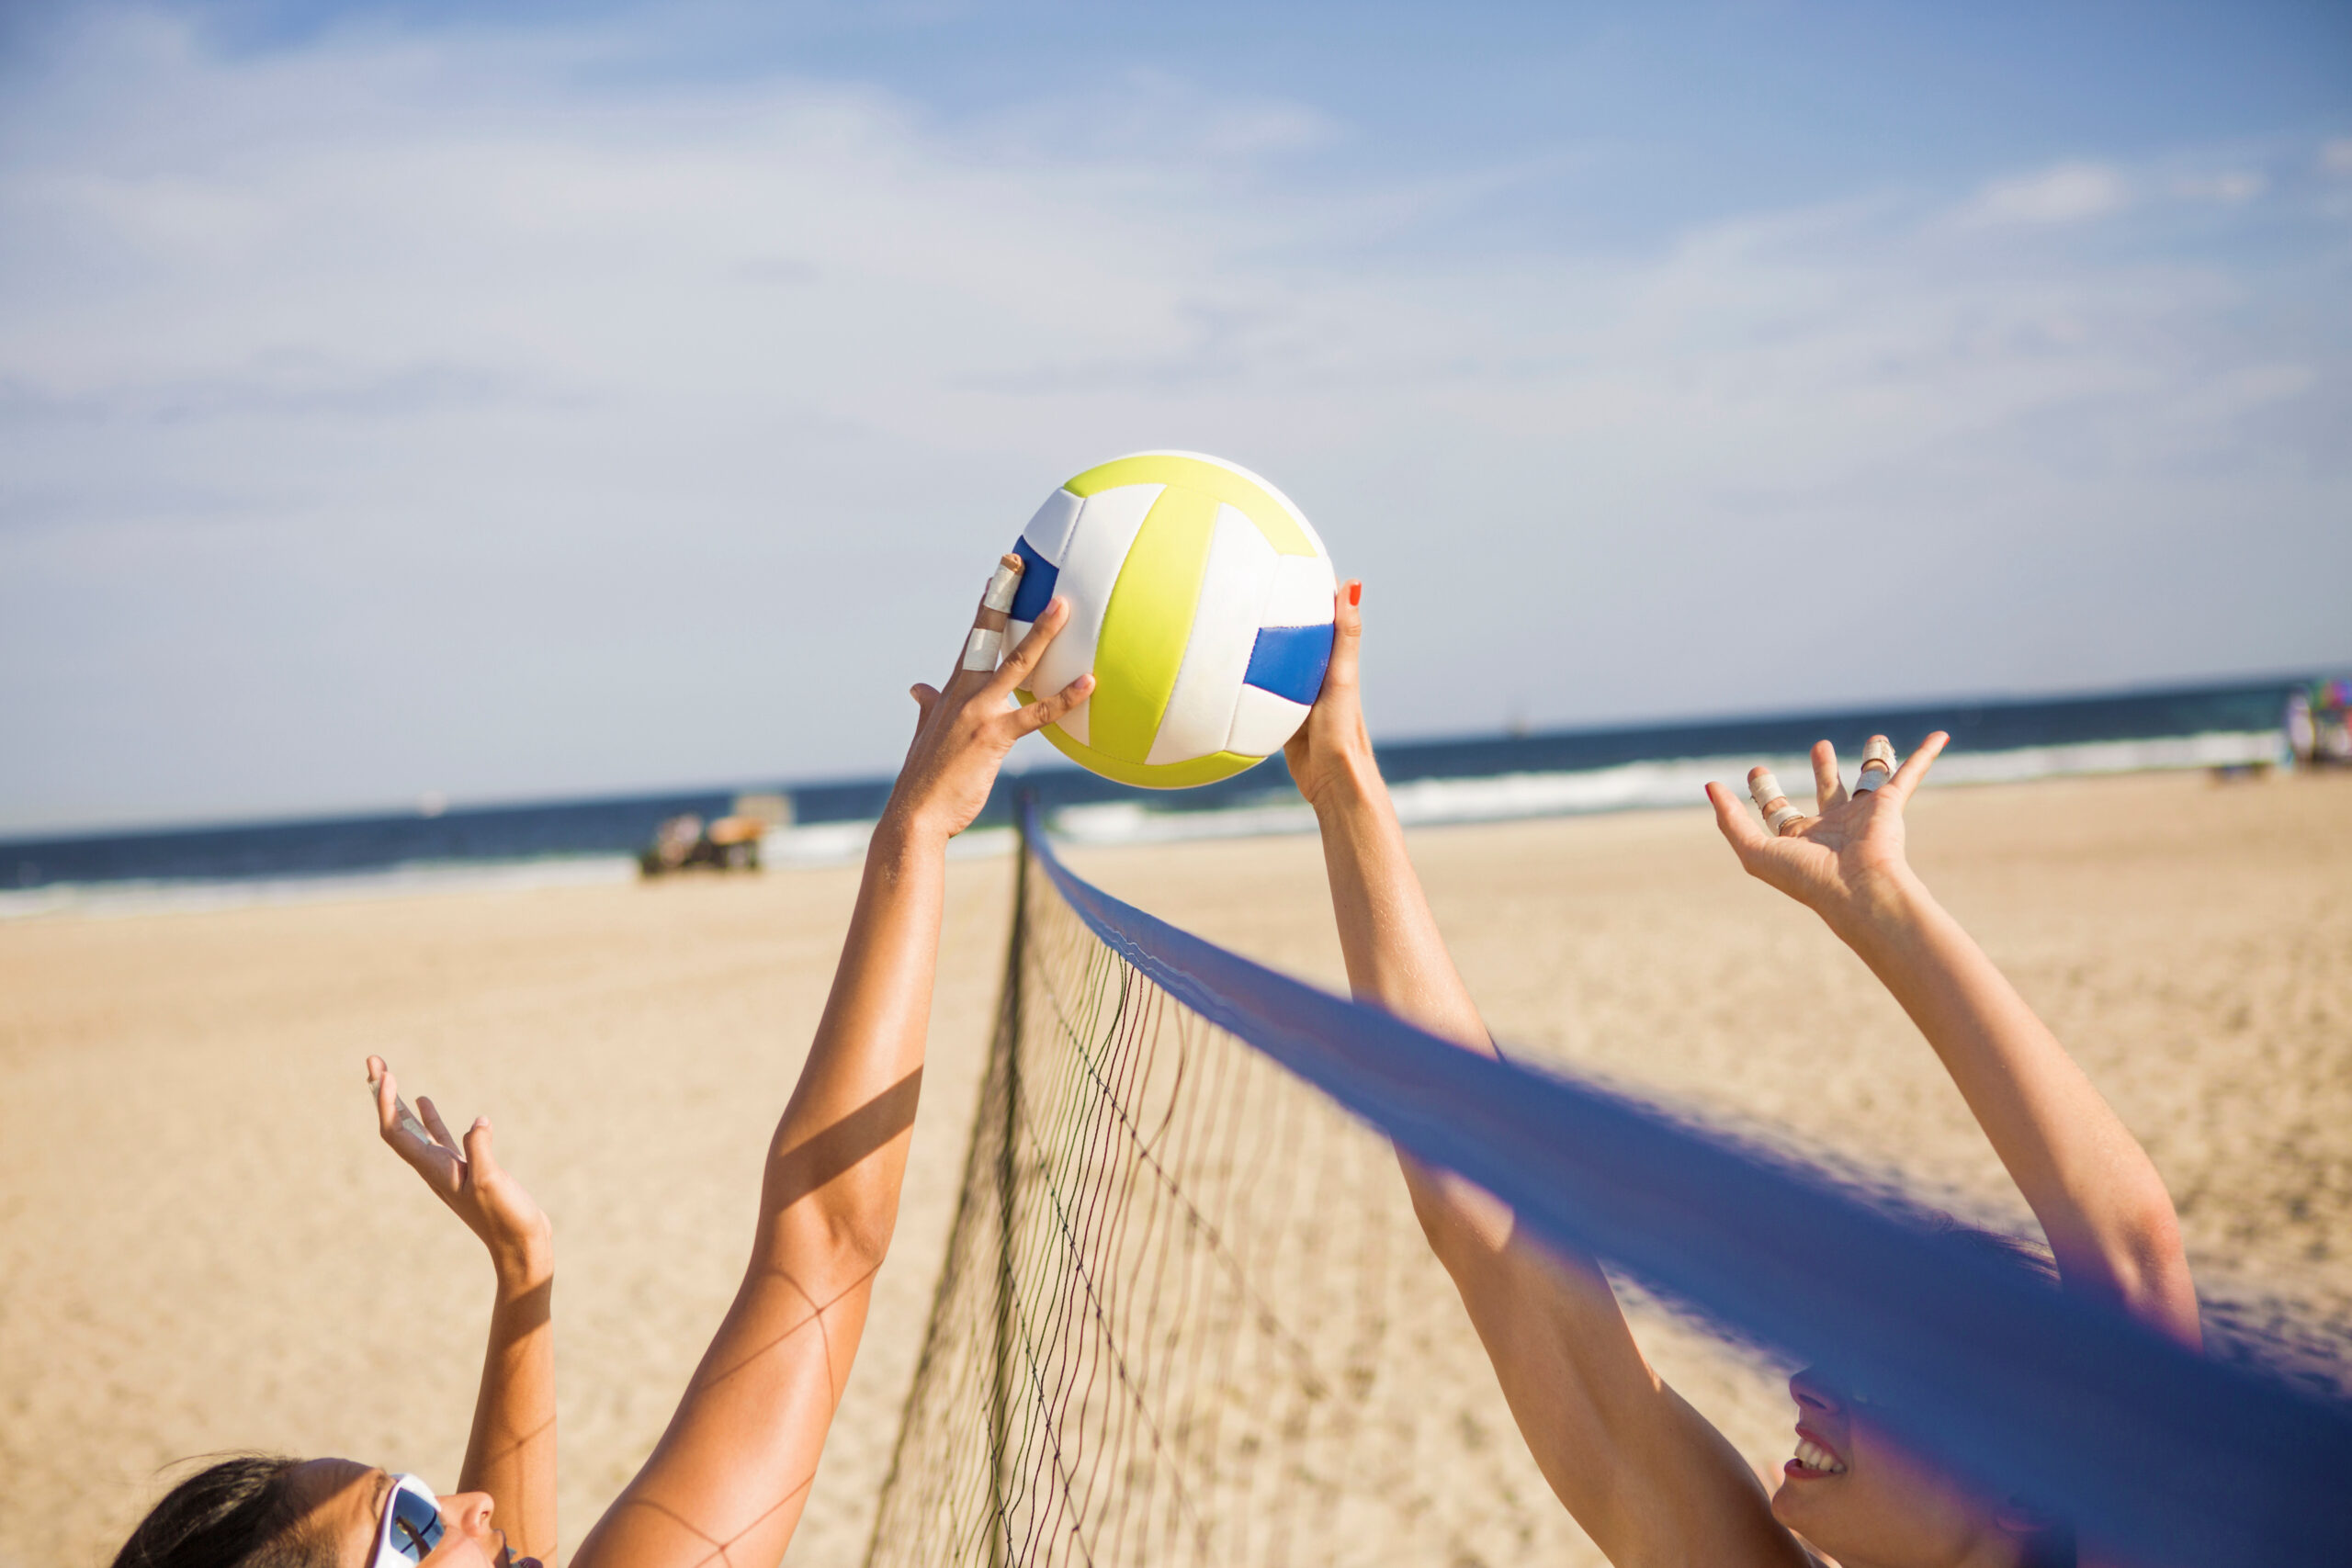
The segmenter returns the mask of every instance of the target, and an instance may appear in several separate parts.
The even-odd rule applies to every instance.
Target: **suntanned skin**
[[[749,1267],[737,1294],[653,1453],[571,1559],[571,1568],[741,1568],[779,1562],[798,1521],[865,1322],[872,1283],[892,1236],[920,1088],[944,897],[945,844],[977,817],[1013,742],[1069,712],[1091,692],[1091,676],[1021,709],[1009,702],[1069,615],[1057,599],[996,671],[955,669],[944,690],[917,685],[917,732],[873,839],[833,987],[803,1068],[769,1146]],[[502,1280],[465,1475],[469,1492],[442,1498],[446,1535],[425,1568],[467,1568],[497,1562],[497,1515],[516,1551],[552,1560],[555,1538],[553,1382],[548,1318],[552,1258],[518,1239],[539,1212],[496,1167],[485,1121],[458,1146],[424,1100],[424,1127],[412,1125],[389,1071],[371,1058],[383,1135],[490,1245]],[[308,1463],[300,1480],[320,1497],[305,1522],[344,1543],[343,1561],[362,1565],[380,1518],[389,1476],[348,1461]],[[974,624],[1001,632],[1009,617],[982,604]]]
[[[1613,1564],[1794,1565],[1815,1561],[1807,1542],[1850,1568],[2005,1568],[2019,1561],[2033,1518],[1964,1491],[1830,1389],[1802,1373],[1790,1383],[1804,1434],[1833,1468],[1792,1465],[1770,1499],[1736,1450],[1648,1367],[1599,1267],[1520,1238],[1508,1208],[1476,1188],[1404,1159],[1406,1179],[1429,1242],[1455,1281],[1530,1450],[1556,1494]],[[1720,784],[1709,787],[1722,829],[1750,872],[1816,910],[1889,986],[1933,1044],[2050,1235],[2064,1279],[2195,1344],[2196,1308],[2170,1201],[2144,1153],[2007,981],[1917,882],[1903,859],[1902,808],[1944,742],[1935,736],[1879,790],[1849,797],[1826,744],[1815,751],[1819,811],[1774,838]],[[1446,950],[1412,868],[1361,716],[1359,583],[1340,593],[1334,656],[1321,695],[1286,757],[1317,818],[1352,993],[1469,1050],[1494,1054],[1492,1041]]]
[[[1801,1565],[1810,1561],[1787,1529],[1775,1522],[1759,1481],[1730,1444],[1656,1374],[1641,1355],[1611,1288],[1592,1262],[1514,1244],[1510,1213],[1477,1189],[1407,1159],[1402,1162],[1417,1213],[1435,1252],[1453,1277],[1524,1437],[1553,1490],[1614,1564],[1668,1562]],[[1363,725],[1359,694],[1360,584],[1351,582],[1338,596],[1334,651],[1318,701],[1285,753],[1294,778],[1317,814],[1351,993],[1468,1050],[1495,1055],[1492,1040],[1446,949],[1416,874]]]
[[[420,1122],[401,1098],[396,1078],[381,1057],[368,1058],[368,1077],[376,1097],[380,1136],[481,1239],[491,1256],[495,1283],[489,1335],[471,1430],[456,1495],[484,1495],[494,1503],[498,1528],[515,1558],[553,1560],[557,1548],[555,1378],[552,1320],[553,1232],[545,1213],[496,1159],[493,1130],[488,1117],[478,1118],[461,1141],[453,1137],[430,1097],[419,1097]]]
[[[1008,710],[1008,702],[1068,616],[1057,600],[998,671],[955,671],[943,692],[919,685],[920,727],[874,837],[837,976],[798,1083],[771,1141],[750,1266],[737,1296],[654,1452],[572,1558],[572,1568],[683,1568],[718,1561],[734,1568],[779,1562],[800,1516],[865,1322],[872,1283],[893,1232],[920,1084],[943,905],[946,841],[976,818],[1013,741],[1066,714],[1091,690],[1091,677],[1030,706]],[[1007,617],[983,607],[975,624],[1002,629]]]

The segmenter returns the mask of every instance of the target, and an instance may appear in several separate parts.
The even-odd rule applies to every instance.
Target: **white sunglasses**
[[[368,1568],[414,1568],[431,1552],[446,1532],[436,1495],[420,1477],[404,1473],[397,1475],[386,1500]]]

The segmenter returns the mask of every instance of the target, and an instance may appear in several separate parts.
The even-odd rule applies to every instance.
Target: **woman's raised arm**
[[[461,1141],[450,1134],[432,1099],[419,1096],[420,1120],[401,1097],[396,1079],[382,1057],[369,1056],[367,1063],[382,1138],[483,1242],[493,1265],[495,1292],[478,1396],[458,1491],[489,1495],[492,1521],[516,1559],[554,1561],[557,1550],[555,1369],[551,1316],[553,1277],[552,1229],[542,1209],[497,1162],[489,1118],[477,1118]]]
[[[1790,805],[1767,770],[1753,769],[1749,782],[1770,825],[1760,825],[1723,784],[1708,785],[1719,826],[1747,872],[1812,908],[1859,954],[1908,1013],[1938,1055],[2044,1230],[2066,1287],[2103,1297],[2192,1347],[2201,1341],[2198,1308],[2173,1203],[2146,1153],[2030,1007],[1907,865],[1903,812],[1949,738],[1937,731],[1897,768],[1885,737],[1872,737],[1855,791],[1844,787],[1835,750],[1826,739],[1813,749],[1817,808],[1811,816]]]
[[[1514,1234],[1513,1215],[1491,1196],[1453,1176],[1402,1159],[1407,1183],[1429,1242],[1456,1284],[1524,1438],[1556,1495],[1615,1564],[1697,1561],[1729,1565],[1800,1565],[1809,1561],[1788,1531],[1774,1521],[1758,1479],[1726,1440],[1654,1372],[1640,1352],[1605,1276],[1590,1259],[1544,1251]],[[1335,648],[1322,690],[1306,724],[1285,750],[1294,779],[1317,814],[1337,923],[1353,995],[1470,1050],[1495,1055],[1494,1044],[1444,943],[1411,863],[1363,723],[1359,695],[1360,583],[1349,583],[1336,604]]]
[[[689,1564],[778,1562],[798,1520],[862,1333],[873,1280],[891,1237],[919,1092],[944,895],[945,843],[981,810],[1003,757],[1020,736],[1060,716],[1086,696],[1091,677],[1022,710],[1009,702],[1068,615],[1057,600],[1000,670],[994,657],[1019,562],[1007,557],[944,691],[915,687],[922,717],[897,784],[871,840],[851,925],[825,1012],[768,1152],[750,1264],[740,1290],[654,1452],[582,1545],[571,1568],[686,1568]]]

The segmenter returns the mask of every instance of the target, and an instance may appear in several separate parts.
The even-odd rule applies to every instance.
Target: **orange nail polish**
[[[1362,585],[1360,580],[1350,582],[1348,589],[1348,594],[1349,602],[1351,606],[1359,606],[1361,602]]]

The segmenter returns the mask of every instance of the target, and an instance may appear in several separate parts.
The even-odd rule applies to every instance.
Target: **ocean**
[[[1935,774],[1939,785],[2154,769],[2233,767],[2284,761],[2283,713],[2292,681],[2279,680],[2019,700],[1999,699],[1383,743],[1380,760],[1403,817],[1416,825],[1695,805],[1708,778],[1736,783],[1758,761],[1803,778],[1806,750],[1826,735],[1851,768],[1867,735],[1883,731],[1904,748],[1936,728],[1954,737]],[[0,841],[0,919],[72,910],[101,914],[300,898],[394,896],[451,885],[541,885],[628,880],[659,821],[677,814],[725,815],[737,792],[717,790]],[[1131,789],[1065,765],[1006,773],[959,852],[997,853],[1009,847],[1015,799],[1034,791],[1054,831],[1076,843],[1101,844],[1308,830],[1313,820],[1277,758],[1222,784],[1167,794]],[[767,835],[763,856],[771,868],[840,863],[856,858],[891,786],[887,777],[759,785],[789,800],[792,821]]]

